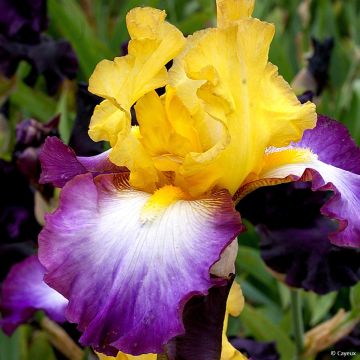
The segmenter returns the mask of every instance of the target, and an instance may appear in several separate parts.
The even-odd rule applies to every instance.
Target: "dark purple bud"
[[[312,37],[313,55],[309,58],[308,63],[308,69],[314,78],[317,84],[317,88],[316,95],[320,95],[326,85],[327,85],[329,76],[329,69],[331,58],[332,51],[334,46],[334,42],[333,38],[328,38],[323,41],[320,41]]]
[[[58,134],[58,128],[60,120],[60,116],[56,116],[47,123],[42,123],[37,121],[33,119],[27,119],[20,122],[16,127],[16,144],[17,150],[21,150],[30,147],[40,147],[45,140],[47,136],[53,136]]]
[[[7,38],[22,43],[35,43],[38,41],[40,33],[44,31],[48,25],[47,14],[47,7],[46,0],[1,0],[0,5],[0,34],[4,35]]]
[[[39,153],[42,145],[48,136],[58,135],[58,128],[60,117],[58,116],[46,123],[41,123],[33,119],[26,119],[19,123],[16,128],[16,142],[13,157],[19,170],[24,174],[34,187],[41,191],[47,197],[53,193],[49,189],[39,185],[39,180],[41,169],[39,158]]]
[[[0,176],[2,183],[0,189],[0,244],[10,244],[16,242],[36,241],[40,227],[35,218],[34,213],[34,195],[27,180],[14,164],[0,160]]]
[[[56,41],[46,36],[42,36],[40,43],[34,46],[29,46],[25,55],[24,60],[28,61],[32,68],[25,81],[29,86],[33,86],[37,80],[38,76],[43,75],[45,79],[47,90],[49,94],[54,94],[62,83],[64,79],[75,79],[78,69],[78,63],[77,58],[71,46],[67,41],[63,40]]]
[[[35,44],[25,44],[8,39],[0,34],[0,72],[9,78],[14,75],[17,69],[19,62],[23,60],[27,62],[31,65],[31,69],[24,81],[30,86],[34,86],[39,76],[44,76],[48,93],[52,95],[57,91],[64,79],[75,79],[78,69],[78,62],[75,54],[70,44],[63,40],[56,41],[46,36],[41,36],[39,42]]]
[[[243,354],[249,357],[249,359],[256,360],[279,360],[280,358],[278,353],[274,342],[261,342],[253,340],[237,338],[233,338],[229,340],[233,346]]]

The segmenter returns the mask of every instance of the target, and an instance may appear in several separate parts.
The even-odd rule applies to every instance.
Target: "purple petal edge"
[[[309,148],[318,156],[319,160],[327,164],[329,164],[341,169],[360,175],[360,149],[352,138],[347,128],[339,122],[323,115],[318,115],[316,128],[305,131],[302,140],[294,145],[296,147]]]
[[[0,326],[7,335],[11,335],[19,325],[27,322],[37,310],[42,310],[53,320],[60,323],[65,322],[65,311],[68,301],[60,294],[44,283],[43,278],[45,270],[38,260],[37,256],[33,255],[21,262],[13,266],[2,286],[0,305],[0,310],[2,314],[2,318],[0,321]]]
[[[339,225],[337,230],[329,234],[329,238],[332,243],[339,246],[354,247],[360,247],[360,218],[356,215],[360,210],[360,150],[355,143],[346,127],[340,123],[327,117],[319,115],[317,125],[314,129],[305,131],[303,138],[299,143],[294,144],[295,147],[310,149],[313,153],[317,155],[319,161],[330,166],[326,167],[316,166],[306,169],[299,180],[302,181],[312,181],[312,191],[333,191],[333,196],[321,207],[321,213],[326,216],[337,221]]]
[[[42,170],[39,182],[42,183],[51,183],[55,186],[60,188],[77,175],[84,174],[90,172],[95,176],[102,173],[109,173],[124,172],[126,168],[121,168],[110,162],[109,157],[110,150],[95,156],[87,157],[77,157],[74,151],[70,147],[66,145],[57,137],[48,137],[45,141],[40,153],[40,159]]]

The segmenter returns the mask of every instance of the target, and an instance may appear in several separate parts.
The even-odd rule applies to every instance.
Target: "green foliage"
[[[0,360],[28,360],[28,353],[29,349],[27,345],[27,339],[29,332],[29,328],[26,326],[21,326],[11,337],[7,337],[5,334],[0,331]]]

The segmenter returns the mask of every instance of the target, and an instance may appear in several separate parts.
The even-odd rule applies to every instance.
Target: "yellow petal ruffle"
[[[243,18],[250,17],[254,9],[255,0],[217,0],[217,23],[218,27],[226,27]]]
[[[246,17],[237,21],[236,25],[226,28],[210,29],[201,35],[184,57],[183,62],[188,78],[198,81],[203,80],[207,81],[197,89],[197,94],[203,101],[203,105],[206,113],[223,124],[229,133],[230,139],[228,144],[222,140],[222,144],[214,144],[210,160],[206,155],[190,154],[184,163],[182,174],[188,181],[188,185],[194,195],[204,192],[207,186],[215,185],[227,189],[233,194],[242,183],[253,173],[259,171],[265,149],[270,146],[286,146],[292,141],[298,141],[305,129],[314,127],[316,122],[315,107],[310,103],[301,105],[284,80],[277,73],[277,68],[268,62],[268,51],[274,32],[273,25]],[[214,156],[215,145],[219,152]]]
[[[90,122],[90,135],[96,142],[100,139],[108,140],[117,138],[117,127],[130,129],[130,107],[142,96],[153,89],[167,85],[167,73],[165,65],[179,53],[184,46],[185,40],[181,32],[175,27],[165,21],[166,12],[151,8],[135,8],[127,14],[127,26],[131,39],[129,43],[127,56],[115,58],[114,61],[104,60],[97,65],[89,81],[89,91],[110,101],[126,114],[117,118],[117,126],[113,130],[113,134],[108,133],[112,126],[111,121],[106,117],[99,121],[99,115]]]
[[[116,165],[128,167],[131,173],[130,182],[133,187],[150,192],[164,185],[173,185],[181,188],[194,197],[199,197],[216,187],[226,189],[233,195],[246,183],[259,177],[266,149],[270,147],[283,147],[301,139],[304,130],[314,127],[316,122],[315,106],[311,103],[301,104],[284,79],[278,75],[277,67],[268,62],[268,52],[274,33],[273,25],[251,18],[254,5],[254,0],[217,0],[218,27],[199,31],[185,40],[176,28],[165,22],[165,13],[156,9],[140,8],[132,10],[127,16],[127,25],[132,39],[129,44],[129,56],[99,63],[90,81],[89,90],[107,99],[96,108],[90,127],[90,136],[95,140],[109,140],[112,147],[110,158]],[[135,109],[139,127],[137,136],[131,131],[130,118],[130,109],[136,102]],[[160,97],[153,90],[166,85],[166,93]],[[174,60],[172,67],[168,73],[164,66],[170,59]]]

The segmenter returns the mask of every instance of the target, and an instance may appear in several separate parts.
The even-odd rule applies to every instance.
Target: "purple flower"
[[[249,357],[249,359],[254,360],[279,360],[280,358],[278,353],[276,349],[275,343],[271,342],[261,342],[249,339],[233,338],[229,340],[233,346],[238,350]]]
[[[34,43],[38,42],[41,31],[42,32],[47,28],[48,22],[46,12],[46,0],[2,0],[0,3],[0,33],[7,38],[22,43]]]
[[[58,135],[58,127],[60,118],[59,116],[52,119],[47,123],[41,123],[33,119],[26,119],[19,123],[16,128],[16,142],[13,157],[19,170],[28,178],[32,185],[39,189],[40,166],[39,157],[39,152],[47,136],[52,135]],[[42,186],[40,190],[47,191]]]
[[[317,86],[316,91],[316,95],[321,94],[328,82],[329,74],[329,69],[331,58],[332,51],[334,46],[334,38],[328,38],[323,41],[320,41],[315,38],[311,38],[314,52],[312,56],[308,59],[308,69],[314,78]]]
[[[68,302],[64,297],[48,286],[43,282],[43,278],[45,269],[39,262],[37,256],[33,255],[20,263],[14,265],[3,283],[1,288],[0,309],[2,317],[0,321],[0,326],[6,334],[10,335],[19,325],[28,321],[37,310],[42,310],[52,319],[58,322],[65,322],[65,312]]]
[[[188,296],[179,301],[189,286],[201,288],[193,274],[186,274],[186,268],[208,268],[214,261],[212,239],[231,239],[241,230],[223,193],[214,194],[216,201],[205,198],[197,205],[184,202],[181,218],[187,218],[187,228],[173,233],[171,228],[152,228],[152,223],[137,223],[136,219],[141,219],[140,210],[149,198],[146,194],[129,188],[126,169],[114,166],[109,160],[109,151],[91,158],[77,157],[74,152],[55,138],[50,138],[44,145],[41,158],[43,168],[42,181],[50,181],[63,188],[59,209],[47,218],[47,223],[40,237],[40,260],[47,270],[45,281],[70,300],[68,312],[70,321],[80,323],[79,328],[83,333],[81,343],[93,345],[98,351],[115,354],[119,348],[126,353],[157,352],[161,349],[160,341],[164,343],[180,332],[178,313],[168,314],[166,321],[158,310],[172,307],[167,301],[182,307],[196,292],[191,291]],[[297,162],[290,170],[285,168],[287,174],[294,172],[290,179],[296,181],[312,181],[311,193],[315,198],[305,201],[306,216],[291,221],[290,214],[285,212],[286,217],[276,215],[275,208],[265,206],[273,212],[281,232],[285,221],[296,228],[296,221],[310,221],[316,229],[317,236],[306,242],[312,247],[302,260],[310,271],[310,276],[299,280],[295,275],[289,280],[293,286],[302,286],[322,293],[356,281],[358,274],[357,250],[343,249],[339,245],[357,245],[360,240],[355,208],[358,200],[356,196],[359,168],[359,151],[342,125],[320,116],[316,129],[306,132],[301,143],[293,144],[290,149],[311,149],[317,156],[316,161],[308,163]],[[170,232],[176,239],[176,255],[167,242],[152,242],[151,251],[138,239],[148,239],[145,231],[166,234]],[[324,271],[324,252],[332,259],[330,264],[339,271],[319,283],[314,263]],[[209,218],[197,215],[186,207],[205,209],[208,201],[218,204],[216,212],[201,210],[203,214],[212,214]],[[280,249],[295,248],[294,258],[305,251],[303,245],[290,246],[290,239],[279,239]],[[316,221],[320,210],[325,216],[339,220],[340,227],[326,219],[325,234],[317,235],[324,230]],[[181,236],[196,229],[206,229],[208,231],[185,237],[192,238],[191,254],[187,252],[187,240]],[[98,262],[98,250],[101,246],[102,252],[101,272],[86,265]],[[171,287],[172,277],[177,283],[176,290],[162,294],[161,289]],[[160,275],[154,262],[149,264],[146,259],[164,261]],[[174,273],[173,264],[181,253],[180,273]],[[124,301],[138,304],[137,308],[132,310],[130,315]],[[193,258],[198,245],[205,256]],[[276,168],[274,175],[282,177],[284,166]],[[175,214],[165,222],[170,226],[178,218]],[[99,299],[97,293],[107,291],[109,297]],[[312,253],[320,254],[318,263],[313,261]],[[112,329],[110,337],[103,337],[105,329]],[[156,307],[147,308],[148,301],[157,303]],[[267,213],[262,223],[272,218]],[[246,198],[241,201],[240,206],[246,205]],[[159,322],[168,324],[166,330]],[[311,232],[306,234],[306,240],[310,239]],[[239,208],[246,215],[246,208]],[[157,299],[148,298],[152,293]],[[298,182],[296,187],[300,192],[301,188]],[[142,338],[141,346],[136,339]],[[287,259],[293,259],[286,252]],[[298,209],[296,202],[291,205]],[[290,265],[299,264],[294,260]],[[77,261],[80,253],[82,261]],[[165,332],[155,332],[155,328]],[[118,223],[126,217],[127,221]],[[141,260],[133,262],[134,257]]]
[[[65,79],[69,79],[71,80],[75,78],[78,70],[78,63],[77,58],[70,44],[64,40],[55,40],[43,35],[39,44],[32,46],[28,46],[25,53],[23,54],[24,58],[31,66],[31,70],[25,79],[25,81],[29,86],[33,86],[40,75],[44,75],[47,90],[50,95],[54,94]]]
[[[34,202],[33,201],[33,194],[25,178],[16,168],[14,164],[1,160],[0,161],[0,172],[3,183],[0,189],[1,209],[1,240],[11,242],[26,241],[32,239],[30,238],[36,239],[36,233],[35,229],[38,230],[37,226],[33,227],[35,219],[33,213]]]
[[[35,217],[34,210],[35,204],[34,195],[35,189],[40,190],[45,199],[51,197],[53,192],[53,187],[50,185],[39,185],[40,167],[39,156],[39,151],[46,136],[57,133],[57,129],[59,118],[55,118],[46,124],[40,123],[32,119],[24,120],[17,125],[16,132],[16,143],[12,163],[0,159],[0,175],[2,179],[2,185],[0,191],[0,253],[2,260],[0,266],[0,280],[4,277],[13,263],[18,262],[34,252],[35,245],[38,234],[40,230],[40,226]]]
[[[25,80],[28,85],[33,86],[40,75],[43,75],[45,79],[47,90],[50,94],[54,94],[57,90],[61,83],[65,78],[74,79],[77,73],[78,67],[78,62],[75,54],[70,44],[63,40],[55,41],[47,36],[40,34],[47,28],[46,7],[46,1],[40,0],[31,1],[5,0],[0,3],[0,72],[9,77],[14,75],[21,60],[28,62],[31,66],[31,69]]]

